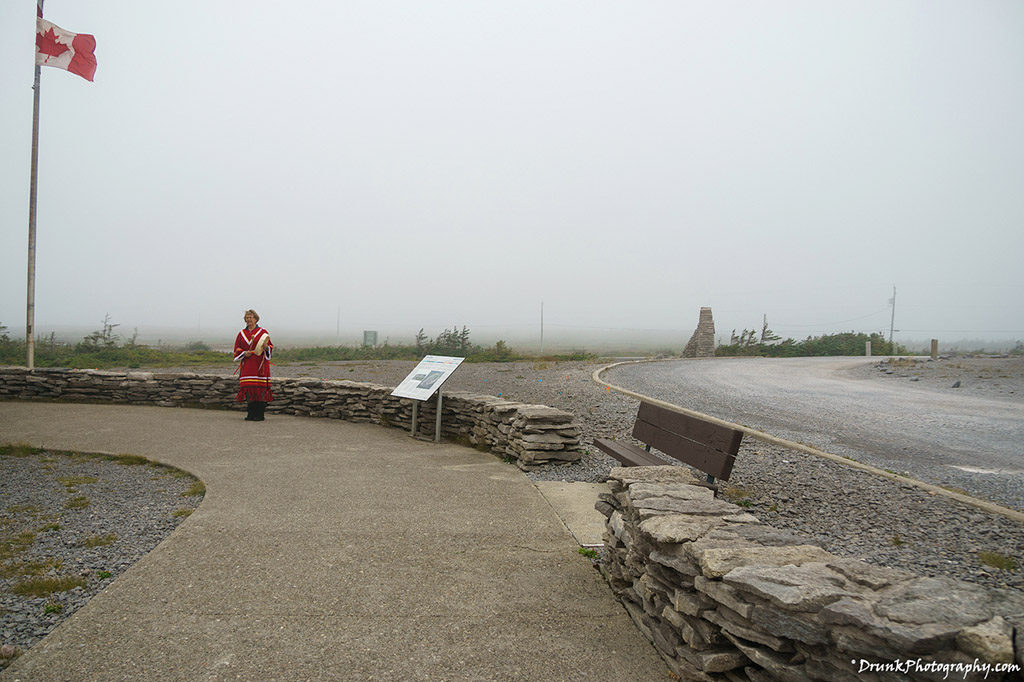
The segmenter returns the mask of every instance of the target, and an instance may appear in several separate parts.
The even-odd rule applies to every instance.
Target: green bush
[[[718,346],[715,352],[716,356],[753,356],[776,357],[835,356],[860,356],[864,354],[866,342],[871,341],[872,355],[902,355],[909,354],[908,350],[900,344],[887,342],[881,333],[846,332],[815,337],[808,336],[804,341],[796,341],[790,338],[782,340],[769,330],[764,330],[759,338],[758,333],[752,330],[743,330],[739,337],[733,332],[730,343]]]

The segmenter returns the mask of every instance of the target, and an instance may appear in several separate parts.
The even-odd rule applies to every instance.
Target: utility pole
[[[542,299],[541,304],[541,354],[544,355],[544,302]]]
[[[890,303],[892,307],[891,316],[890,332],[889,336],[890,350],[894,352],[893,339],[894,321],[895,313],[896,291],[895,285],[893,285],[893,294]]]

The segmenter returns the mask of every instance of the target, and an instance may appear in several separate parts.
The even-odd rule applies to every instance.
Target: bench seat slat
[[[667,463],[655,455],[633,444],[597,438],[593,440],[594,446],[605,452],[620,462],[631,466],[662,465]]]

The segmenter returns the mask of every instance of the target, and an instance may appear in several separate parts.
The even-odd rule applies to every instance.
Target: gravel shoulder
[[[865,379],[877,379],[944,393],[957,393],[1024,404],[1024,356],[943,356],[934,361],[929,358],[907,358],[885,359],[872,363],[865,363],[845,371],[848,377]]]

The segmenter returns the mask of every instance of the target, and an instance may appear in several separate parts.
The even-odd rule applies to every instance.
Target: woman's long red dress
[[[240,389],[236,397],[236,401],[250,401],[269,402],[274,400],[270,386],[270,360],[272,353],[273,345],[266,330],[257,326],[254,330],[242,329],[237,336],[235,343],[235,361],[241,361],[239,370],[240,378]],[[268,336],[266,347],[262,354],[256,354],[246,357],[244,351],[255,351],[257,343],[264,335]]]

